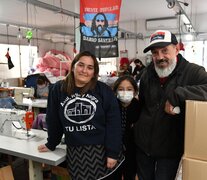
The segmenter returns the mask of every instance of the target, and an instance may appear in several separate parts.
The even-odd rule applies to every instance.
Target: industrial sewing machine
[[[34,137],[34,133],[33,135],[29,130],[32,128],[32,124],[34,119],[34,114],[32,111],[28,111],[16,109],[10,109],[0,108],[0,134],[2,135],[11,136],[19,138],[29,139],[28,138]],[[21,127],[17,127],[15,122],[18,122],[20,126]],[[21,133],[16,132],[19,129],[21,129]],[[21,134],[21,138],[20,135],[20,134]]]
[[[23,102],[23,98],[25,97],[29,98],[30,97],[32,98],[34,95],[34,88],[29,88],[19,87],[15,87],[14,92],[14,97],[17,104],[22,104]]]

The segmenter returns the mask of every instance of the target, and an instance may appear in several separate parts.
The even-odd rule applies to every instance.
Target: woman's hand
[[[51,151],[43,144],[38,146],[38,151],[41,152],[46,152]]]
[[[114,168],[117,162],[117,161],[118,160],[114,159],[107,157],[107,168],[111,168],[110,169]]]

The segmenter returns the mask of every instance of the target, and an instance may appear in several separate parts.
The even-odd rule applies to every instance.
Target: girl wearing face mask
[[[135,149],[136,149],[134,141],[133,128],[134,123],[136,122],[138,118],[138,114],[139,104],[138,99],[135,98],[138,92],[138,87],[136,81],[130,76],[126,75],[118,78],[114,84],[114,85],[113,89],[118,99],[120,107],[122,118],[122,122],[123,142],[123,146],[125,158],[125,160],[119,170],[123,177],[128,180],[135,180],[136,172],[136,153]]]

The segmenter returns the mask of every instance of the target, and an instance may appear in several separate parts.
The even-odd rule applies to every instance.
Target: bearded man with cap
[[[152,55],[152,61],[150,65],[146,67],[142,75],[140,83],[139,96],[140,107],[139,112],[139,118],[135,126],[135,140],[137,148],[137,161],[138,167],[137,171],[139,180],[173,180],[175,179],[179,163],[183,154],[184,146],[185,102],[187,100],[207,100],[207,73],[203,67],[189,62],[179,53],[179,46],[175,35],[168,31],[164,30],[158,30],[151,35],[149,45],[144,49],[144,53],[151,51]]]

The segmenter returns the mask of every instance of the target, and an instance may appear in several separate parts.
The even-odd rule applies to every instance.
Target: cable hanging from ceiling
[[[28,4],[28,0],[27,0],[26,5],[26,11],[27,25],[27,29],[28,27],[26,34],[26,40],[27,38],[29,45],[31,42],[31,40],[33,36],[33,34],[32,30],[31,30],[28,28],[29,24],[28,20],[29,22],[29,11],[28,7],[29,9]]]

